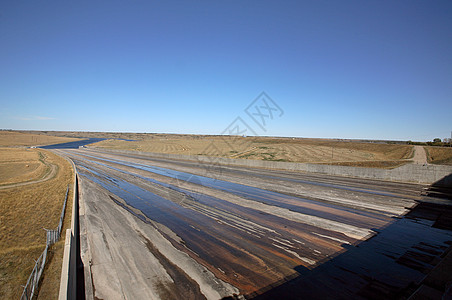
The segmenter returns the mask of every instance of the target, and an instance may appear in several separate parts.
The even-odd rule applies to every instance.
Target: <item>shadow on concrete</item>
[[[431,197],[440,198],[445,199],[452,200],[452,174],[449,175],[436,182],[429,187],[424,193],[424,195]]]
[[[246,299],[396,299],[406,299],[418,289],[426,275],[441,261],[452,244],[452,206],[437,203],[421,202],[405,216],[397,218],[385,228],[377,230],[378,234],[367,240],[355,245],[343,245],[344,251],[332,259],[318,264],[315,268],[310,270],[302,266],[294,268],[297,273],[293,276],[280,281],[250,295],[246,295]],[[440,292],[444,293],[447,287],[439,287]]]
[[[64,299],[85,300],[85,289],[84,266],[81,257],[80,235],[79,210],[79,179],[76,174],[75,181],[75,185],[74,196],[75,200],[73,203],[74,207],[72,212],[76,215],[72,215],[73,221],[71,225],[72,232],[71,243],[71,247],[69,255],[68,268],[68,278],[67,295],[65,295]]]

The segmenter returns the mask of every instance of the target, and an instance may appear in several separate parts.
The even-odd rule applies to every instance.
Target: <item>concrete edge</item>
[[[452,186],[452,178],[448,175],[452,174],[452,166],[407,164],[393,169],[384,169],[328,165],[304,163],[288,162],[268,161],[244,159],[235,159],[197,155],[172,154],[112,149],[92,147],[85,147],[93,151],[101,151],[124,154],[136,155],[159,158],[170,159],[174,159],[229,166],[236,166],[293,171],[348,177],[388,181],[395,181],[408,183],[427,184],[433,184],[448,177],[443,185]]]
[[[58,299],[61,300],[69,299],[73,299],[71,291],[75,280],[73,274],[71,274],[71,270],[73,273],[73,268],[75,264],[75,257],[76,257],[73,253],[76,251],[75,246],[75,240],[74,236],[75,228],[76,209],[77,195],[76,191],[77,185],[77,173],[75,165],[72,160],[65,156],[59,153],[55,153],[58,155],[66,159],[72,166],[74,173],[73,193],[72,206],[71,224],[71,228],[66,230],[65,245],[62,264],[62,269],[60,283],[59,295]]]
[[[73,273],[77,273],[78,266],[77,257],[77,238],[75,235],[77,231],[76,227],[82,224],[84,229],[84,220],[80,222],[84,213],[84,202],[80,199],[78,191],[78,173],[74,163],[72,160],[63,154],[58,153],[56,154],[66,159],[72,165],[74,172],[73,195],[72,209],[71,224],[71,228],[66,230],[65,246],[62,264],[62,270],[60,282],[59,296],[58,300],[71,299],[77,299],[77,281],[78,275]],[[80,238],[80,252],[83,248],[85,254],[83,257],[81,253],[84,276],[85,295],[79,298],[89,299],[93,299],[93,290],[91,278],[91,270],[89,262],[83,259],[85,257],[89,255],[89,249],[84,241],[84,239]],[[80,218],[77,220],[77,215]],[[79,233],[81,236],[81,229]]]
[[[69,266],[70,256],[72,241],[72,230],[67,228],[66,233],[63,258],[61,276],[59,292],[59,296],[58,298],[59,300],[63,300],[67,299],[68,292],[69,274]]]
[[[84,298],[87,300],[94,300],[94,290],[92,278],[91,267],[92,256],[91,255],[88,238],[88,233],[86,229],[85,211],[85,205],[84,198],[79,194],[79,224],[80,246],[80,255],[81,261],[84,267],[83,269],[84,273],[84,283],[85,293]]]

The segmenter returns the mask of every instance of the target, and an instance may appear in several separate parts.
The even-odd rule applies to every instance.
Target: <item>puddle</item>
[[[184,242],[179,243],[166,236],[174,245],[211,270],[217,277],[225,280],[237,287],[246,295],[260,299],[291,298],[295,296],[301,298],[385,298],[403,294],[410,285],[421,281],[438,259],[451,244],[452,231],[433,227],[442,216],[444,210],[432,204],[420,204],[404,217],[386,222],[377,235],[359,244],[349,245],[356,241],[329,231],[299,223],[203,194],[193,192],[143,176],[133,174],[97,161],[74,159],[81,175],[95,182],[119,197],[151,219],[166,226],[179,236]],[[336,220],[343,220],[350,217],[355,218],[351,223],[364,224],[362,216],[347,211],[342,216],[339,207],[324,205],[304,207],[299,204],[312,205],[312,201],[247,186],[162,168],[102,159],[111,162],[229,192],[251,200],[324,216]],[[163,197],[114,176],[115,172],[120,172],[180,193],[188,197],[183,201]],[[320,212],[313,208],[330,208],[334,213]],[[373,215],[380,222],[383,218],[377,214],[366,214],[369,221]],[[84,161],[92,163],[88,166]]]
[[[47,149],[78,149],[79,147],[98,142],[105,140],[104,138],[89,138],[87,139],[78,141],[63,143],[45,146],[40,147],[38,148]]]
[[[189,194],[196,199],[192,209],[190,203],[186,207],[166,199],[118,178],[114,179],[110,176],[100,177],[101,171],[79,165],[80,175],[98,184],[124,200],[127,204],[139,210],[152,220],[168,227],[183,240],[183,244],[175,245],[190,254],[197,260],[211,269],[216,275],[245,290],[254,290],[272,282],[275,276],[281,278],[294,273],[293,268],[303,262],[302,258],[309,262],[314,262],[334,253],[341,249],[340,243],[328,242],[312,236],[308,239],[304,239],[298,235],[283,231],[279,232],[269,227],[271,223],[271,218],[265,222],[258,222],[258,215],[254,212],[253,220],[248,217],[253,215],[252,210],[242,211],[240,215],[237,206],[231,211],[222,210],[218,206],[220,200],[205,195]],[[314,255],[312,249],[320,249],[319,253],[324,253],[319,257]],[[294,244],[295,236],[302,243]],[[202,209],[196,208],[198,204],[203,204]],[[320,245],[315,245],[312,241],[318,241]],[[281,223],[275,227],[284,228]],[[269,267],[274,271],[268,272]]]
[[[258,188],[230,182],[169,169],[158,167],[106,159],[88,155],[82,155],[103,161],[134,168],[160,175],[201,185],[207,187],[225,191],[244,198],[274,206],[288,209],[292,211],[327,219],[358,227],[373,228],[379,228],[392,220],[390,218],[376,213],[366,212],[331,204],[321,203],[317,201],[287,195]],[[124,173],[129,173],[117,168],[92,160],[86,160]]]

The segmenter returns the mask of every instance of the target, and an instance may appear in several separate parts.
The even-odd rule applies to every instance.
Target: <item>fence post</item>
[[[36,262],[34,267],[28,279],[21,296],[21,300],[30,300],[33,298],[34,294],[38,287],[40,279],[46,263],[47,254],[49,247],[58,241],[60,237],[63,224],[68,195],[69,189],[69,184],[68,184],[61,214],[58,227],[54,230],[44,229],[46,232],[46,246],[44,250]]]

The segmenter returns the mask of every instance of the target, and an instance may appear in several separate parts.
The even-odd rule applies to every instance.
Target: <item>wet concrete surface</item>
[[[89,201],[90,193],[100,193],[105,207],[112,206],[111,214],[120,212],[144,228],[137,235],[136,225],[122,224],[121,231],[130,232],[129,243],[142,243],[161,269],[160,277],[171,278],[165,281],[152,280],[139,287],[144,290],[155,291],[151,294],[162,299],[177,299],[181,293],[189,293],[191,300],[204,297],[211,299],[231,296],[268,299],[333,298],[402,298],[425,276],[452,241],[452,231],[446,226],[449,215],[440,214],[442,204],[424,203],[429,198],[420,195],[425,186],[288,172],[226,167],[213,169],[189,162],[158,160],[84,150],[66,150],[61,152],[73,159],[85,185],[91,187],[83,192],[88,206],[97,203]],[[129,257],[129,261],[118,266],[112,266],[119,273],[117,281],[121,283],[121,271],[139,278],[145,270],[126,266],[137,265],[137,261]],[[114,242],[104,240],[93,234],[91,240],[93,257],[102,257],[96,251],[102,247],[115,248]],[[110,221],[108,210],[103,209],[104,219],[86,225],[87,233],[98,230],[96,223],[107,229]],[[100,268],[92,273],[95,282],[105,282],[98,277],[107,276]],[[102,295],[102,284],[96,284],[96,292]],[[131,296],[123,290],[114,295]],[[170,284],[180,280],[180,286]],[[158,233],[159,239],[151,239]]]
[[[263,189],[245,185],[207,177],[159,167],[141,165],[102,159],[99,160],[113,162],[117,165],[126,166],[135,168],[176,179],[179,181],[189,181],[206,187],[213,188],[228,192],[244,198],[274,206],[281,207],[297,212],[341,222],[347,224],[351,224],[359,226],[372,225],[378,226],[379,222],[373,222],[381,217],[380,215],[359,211],[336,205],[292,196]],[[84,160],[95,164],[96,162],[85,158]],[[119,170],[119,168],[109,167],[114,170]],[[100,165],[106,166],[107,165],[97,162]],[[359,213],[359,217],[354,215]]]
[[[438,264],[442,256],[452,245],[452,231],[435,228],[434,223],[426,220],[435,218],[430,211],[432,205],[421,203],[403,218],[385,228],[377,235],[349,249],[343,253],[313,270],[298,269],[299,275],[290,281],[282,282],[274,288],[267,287],[268,291],[258,294],[255,299],[275,299],[275,297],[285,299],[306,299],[321,298],[350,299],[351,294],[356,299],[408,299],[428,273]],[[440,216],[444,207],[435,204],[436,218]]]

